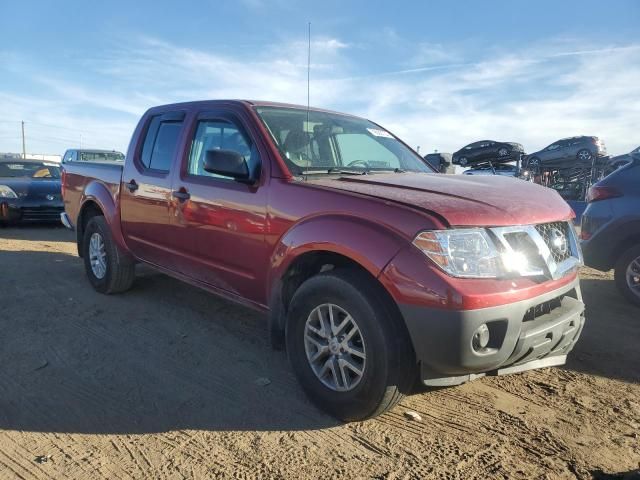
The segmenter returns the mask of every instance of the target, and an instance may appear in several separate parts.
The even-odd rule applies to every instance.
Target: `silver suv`
[[[559,140],[539,151],[530,154],[526,157],[525,162],[526,167],[530,169],[562,167],[568,167],[572,163],[591,164],[594,159],[606,156],[606,148],[603,141],[597,137],[591,136],[577,136]]]

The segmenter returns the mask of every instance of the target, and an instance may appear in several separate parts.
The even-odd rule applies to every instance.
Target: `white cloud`
[[[625,152],[640,144],[636,131],[640,118],[640,44],[601,46],[586,45],[576,40],[549,41],[518,51],[493,52],[486,57],[469,61],[460,49],[453,50],[441,45],[424,44],[407,51],[401,69],[373,74],[357,70],[355,56],[361,52],[339,38],[317,37],[312,42],[311,104],[363,115],[384,125],[424,151],[454,151],[468,142],[483,138],[521,142],[531,152],[560,137],[578,134],[598,135],[605,140],[611,153]],[[138,117],[149,105],[206,98],[253,98],[306,104],[306,38],[262,46],[246,55],[208,47],[195,49],[176,45],[154,38],[144,37],[82,62],[89,74],[86,78],[72,78],[57,72],[42,80],[11,54],[1,55],[10,74],[26,74],[41,87],[28,96],[0,88],[0,102],[8,118],[29,120],[68,129],[65,138],[83,130],[86,144],[124,149]],[[8,124],[0,123],[0,152],[17,146],[2,139]],[[405,44],[394,30],[381,33],[400,46]],[[42,149],[57,149],[59,144],[41,141]],[[15,125],[9,131],[15,136]]]

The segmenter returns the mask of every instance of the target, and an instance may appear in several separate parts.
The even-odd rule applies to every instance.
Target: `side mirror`
[[[204,170],[209,173],[230,177],[240,182],[247,183],[251,183],[248,166],[243,156],[234,151],[226,150],[207,150],[204,163]]]

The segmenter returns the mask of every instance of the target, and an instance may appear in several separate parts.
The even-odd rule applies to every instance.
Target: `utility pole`
[[[21,121],[22,135],[22,145],[23,159],[26,159],[26,155],[25,138],[24,125],[24,121]]]

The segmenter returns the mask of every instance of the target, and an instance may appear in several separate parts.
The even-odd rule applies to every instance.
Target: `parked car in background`
[[[300,106],[248,101],[205,101],[155,107],[144,114],[135,130],[123,165],[70,162],[64,166],[65,225],[76,229],[78,254],[84,259],[86,275],[94,290],[107,294],[126,291],[134,282],[136,262],[142,262],[187,282],[268,314],[272,344],[286,347],[291,367],[312,401],[342,420],[362,420],[392,408],[420,377],[424,384],[435,386],[457,385],[487,373],[498,375],[563,364],[583,329],[584,309],[577,272],[581,255],[571,222],[573,211],[554,191],[525,181],[520,184],[499,176],[436,175],[423,158],[381,126],[359,117]]]
[[[473,168],[465,170],[463,173],[465,175],[499,175],[506,176],[515,177],[517,173],[517,168],[515,165],[507,164],[498,164],[496,165],[479,165]]]
[[[519,155],[524,154],[523,146],[519,143],[507,142],[499,142],[491,140],[484,140],[469,144],[453,154],[452,159],[453,164],[464,166],[470,165],[477,162],[489,161],[502,163],[516,160]]]
[[[448,153],[441,153],[431,153],[424,156],[424,158],[435,170],[445,174],[455,174],[455,167],[452,163],[452,154]]]
[[[597,137],[593,136],[577,136],[568,138],[561,139],[553,143],[541,150],[527,155],[524,163],[528,169],[551,168],[555,167],[562,168],[571,163],[591,164],[594,159],[606,156],[606,148],[604,142]]]
[[[585,265],[604,271],[615,268],[615,281],[619,291],[630,301],[640,307],[640,154],[633,154],[631,162],[621,167],[590,188],[587,197],[588,205],[582,217],[581,234]]]
[[[82,149],[67,149],[62,158],[62,163],[75,162],[75,161],[86,162],[96,162],[100,163],[105,162],[123,162],[125,157],[123,153],[113,150]]]
[[[553,183],[550,187],[558,192],[563,199],[568,200],[584,200],[584,191],[586,187],[583,182],[575,181],[561,181],[559,182]]]
[[[19,222],[60,222],[60,215],[64,210],[61,194],[61,174],[59,164],[39,160],[7,159],[0,161],[0,224],[4,225]]]
[[[629,152],[630,153],[614,156],[609,158],[607,165],[610,171],[613,171],[619,168],[628,163],[632,160],[632,155],[640,155],[640,146]]]

